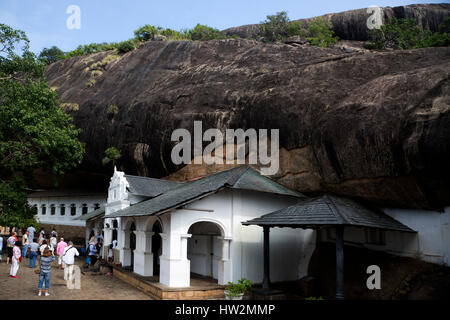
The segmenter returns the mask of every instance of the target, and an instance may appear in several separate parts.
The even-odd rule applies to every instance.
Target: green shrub
[[[251,281],[247,279],[243,278],[242,279],[237,281],[239,282],[237,283],[228,282],[227,287],[226,285],[225,290],[229,292],[230,297],[235,297],[239,295],[240,293],[244,293],[250,290],[251,290]]]
[[[128,40],[119,43],[117,49],[119,53],[123,54],[133,50],[136,49],[136,45],[134,41],[132,40]]]
[[[64,52],[56,46],[52,46],[51,48],[44,48],[39,55],[39,60],[43,62],[48,65],[64,58],[65,56]]]
[[[449,34],[450,32],[450,17],[448,17],[443,20],[443,22],[439,25],[438,30],[438,32],[442,34],[446,33]]]
[[[141,42],[149,41],[150,40],[156,35],[160,34],[160,32],[162,28],[147,24],[134,31],[135,37]]]
[[[203,41],[217,39],[223,39],[227,37],[217,29],[204,25],[198,24],[192,29],[187,31],[185,31],[185,33],[188,39],[195,41]]]
[[[266,20],[262,22],[261,30],[261,34],[265,39],[267,41],[272,42],[286,38],[288,36],[289,26],[289,19],[286,11],[282,11],[272,15],[268,15]]]
[[[117,160],[121,157],[120,150],[114,147],[111,147],[105,150],[105,156],[102,160],[102,164],[105,165],[111,162],[113,166],[114,166]]]
[[[439,26],[439,32],[434,33],[419,26],[416,20],[412,19],[401,19],[393,18],[378,29],[369,30],[369,38],[371,42],[364,45],[365,48],[383,50],[388,48],[397,49],[409,49],[439,46],[448,46],[450,43],[450,36],[448,32],[446,32],[450,27],[450,18],[446,18]]]
[[[323,17],[319,17],[308,24],[308,29],[307,27],[309,37],[307,37],[308,42],[312,45],[320,46],[321,47],[325,47],[331,44],[337,43],[339,38],[334,37],[334,33],[332,30],[332,25],[330,21],[327,22]]]
[[[118,107],[116,106],[118,105],[110,105],[107,110],[107,113],[111,115],[116,115],[119,111]]]
[[[307,31],[303,27],[301,22],[299,21],[294,21],[289,23],[287,31],[287,35],[290,37],[295,36],[306,37],[307,33]]]

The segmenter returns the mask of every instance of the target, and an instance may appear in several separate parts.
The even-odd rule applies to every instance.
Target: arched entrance
[[[134,222],[133,222],[130,227],[130,231],[129,235],[130,239],[129,239],[131,255],[131,268],[133,271],[134,265],[134,251],[136,248],[136,235],[134,231],[136,231],[136,227]]]
[[[152,249],[153,259],[153,274],[155,275],[159,275],[160,267],[160,263],[159,258],[162,253],[162,240],[160,234],[161,232],[162,234],[162,227],[160,222],[156,221],[153,226],[152,228],[152,232],[154,233],[152,237]]]
[[[187,257],[190,262],[190,268],[191,274],[216,280],[218,279],[219,267],[219,263],[222,258],[222,240],[218,239],[223,235],[221,228],[216,224],[212,222],[195,222],[189,229],[187,233],[193,235],[188,239],[187,252]]]

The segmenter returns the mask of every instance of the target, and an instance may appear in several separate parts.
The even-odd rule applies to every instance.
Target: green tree
[[[307,39],[310,44],[322,47],[326,47],[327,46],[338,42],[338,38],[334,36],[334,32],[332,30],[332,25],[330,21],[327,22],[323,17],[319,17],[309,23],[307,28],[309,36]]]
[[[39,168],[57,175],[62,174],[81,162],[84,150],[83,144],[78,141],[78,130],[73,126],[71,117],[60,108],[57,94],[50,89],[44,76],[45,64],[38,60],[34,54],[28,51],[28,40],[23,32],[19,30],[14,30],[8,26],[0,24],[0,102],[0,225],[23,227],[28,224],[35,223],[33,218],[34,210],[27,205],[25,189],[32,180],[32,174],[34,170]],[[17,51],[22,51],[20,56]]]
[[[121,157],[120,150],[114,147],[111,147],[105,150],[105,156],[102,161],[103,165],[105,165],[109,163],[112,163],[113,166],[115,166],[117,160]]]
[[[288,37],[289,31],[290,22],[286,11],[282,11],[272,15],[268,15],[266,20],[262,22],[261,31],[262,35],[266,41],[275,42],[273,41],[281,40]]]
[[[141,42],[149,41],[150,40],[156,35],[160,34],[160,32],[162,28],[147,24],[134,31],[135,37]]]
[[[393,49],[401,49],[399,50],[439,46],[446,46],[450,45],[450,34],[447,32],[450,27],[450,18],[445,19],[439,26],[439,32],[433,33],[428,30],[424,30],[415,19],[401,19],[393,18],[378,29],[370,30],[369,35],[371,43],[365,44],[365,47],[369,49],[378,49],[382,50],[390,48]]]
[[[119,43],[117,49],[119,53],[125,53],[133,50],[137,48],[136,47],[135,41],[131,40],[127,40]]]
[[[222,34],[219,30],[205,25],[198,24],[192,29],[187,31],[187,35],[190,40],[197,41],[204,41],[218,39],[222,39],[226,38],[226,35]]]
[[[62,50],[55,46],[50,47],[52,48],[44,48],[39,55],[39,59],[43,62],[48,65],[53,63],[64,58],[65,54]]]

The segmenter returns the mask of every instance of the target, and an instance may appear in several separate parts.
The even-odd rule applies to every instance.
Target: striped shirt
[[[51,263],[57,259],[53,256],[47,257],[42,256],[41,258],[40,269],[41,272],[46,273],[51,272]]]

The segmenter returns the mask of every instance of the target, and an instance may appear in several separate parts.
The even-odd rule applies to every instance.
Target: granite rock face
[[[382,7],[382,15],[383,23],[394,17],[399,18],[414,19],[418,21],[419,25],[434,32],[438,30],[438,26],[445,18],[450,16],[450,4],[417,4],[412,5],[393,7]],[[368,40],[367,23],[368,19],[373,16],[373,12],[368,12],[367,8],[329,14],[321,16],[326,20],[331,22],[333,26],[333,30],[338,37],[343,40],[351,40],[364,41]],[[251,24],[227,29],[222,31],[229,35],[237,35],[243,38],[256,38],[260,30],[260,24]],[[309,18],[307,19],[299,19],[305,27],[315,18]]]
[[[109,169],[102,165],[105,148],[116,146],[123,153],[117,164],[129,174],[165,177],[182,169],[171,162],[171,134],[175,128],[185,128],[193,132],[193,120],[203,120],[203,128],[280,129],[281,168],[274,178],[289,187],[311,194],[329,192],[365,200],[379,205],[438,209],[450,204],[450,48],[430,48],[405,51],[369,52],[344,52],[338,48],[324,48],[283,44],[266,44],[251,40],[235,39],[201,42],[149,41],[138,49],[120,56],[111,51],[63,60],[49,66],[46,74],[50,84],[57,92],[64,103],[78,104],[79,108],[67,111],[73,116],[76,126],[82,129],[81,140],[87,143],[85,160],[80,170],[110,175]],[[185,170],[178,176],[189,180],[212,170]]]

